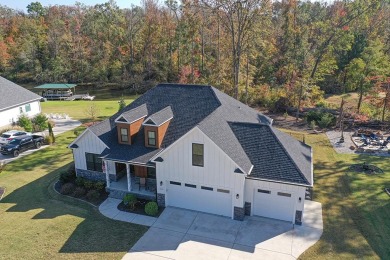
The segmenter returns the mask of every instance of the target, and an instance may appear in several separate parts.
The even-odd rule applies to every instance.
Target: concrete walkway
[[[109,218],[121,221],[137,224],[148,226],[150,227],[151,226],[156,222],[157,218],[148,216],[125,212],[118,210],[117,207],[122,201],[122,200],[111,198],[107,198],[99,207],[99,211],[105,216]]]
[[[74,129],[81,125],[81,122],[76,120],[68,119],[52,119],[55,123],[55,127],[53,128],[53,132],[55,136]],[[38,150],[44,149],[44,148],[48,147],[48,145],[44,145],[39,149],[33,149],[26,151],[22,153],[17,157],[16,158],[11,155],[4,155],[0,154],[0,161],[2,161],[6,164],[27,155],[32,153]],[[34,133],[34,134],[43,135],[43,136],[48,135],[48,130],[46,130],[46,131]]]
[[[302,226],[295,226],[288,222],[254,216],[246,217],[244,221],[236,221],[225,217],[172,207],[167,207],[158,219],[119,211],[117,207],[121,200],[109,198],[99,207],[100,212],[107,217],[122,221],[150,226],[150,228],[122,259],[228,259],[295,259],[320,239],[323,230],[322,213],[321,203],[310,201],[305,201],[305,212]]]

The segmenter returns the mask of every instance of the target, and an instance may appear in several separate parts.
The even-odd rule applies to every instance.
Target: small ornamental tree
[[[118,112],[120,111],[126,107],[126,103],[123,97],[123,95],[120,100],[118,102],[119,105]]]
[[[53,131],[52,126],[50,122],[48,122],[48,126],[49,136],[53,144],[54,142],[55,144],[55,137]]]
[[[31,120],[27,115],[23,114],[21,116],[20,114],[18,121],[18,125],[24,128],[25,130],[26,131],[31,132],[33,129],[32,121]]]

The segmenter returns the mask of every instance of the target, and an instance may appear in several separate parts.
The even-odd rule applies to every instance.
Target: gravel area
[[[346,154],[353,154],[357,153],[355,151],[350,149],[351,146],[355,146],[351,138],[354,132],[344,132],[344,143],[339,143],[340,138],[341,136],[341,132],[339,131],[329,131],[325,133],[330,141],[330,142],[337,153]]]
[[[352,136],[355,132],[344,132],[344,143],[339,143],[340,138],[341,136],[341,132],[339,131],[327,131],[326,134],[336,152],[340,154],[363,154],[377,156],[390,157],[390,154],[382,152],[371,153],[365,152],[357,152],[355,148],[355,150],[351,150],[350,147],[353,146],[357,148],[355,144],[354,144],[352,140]]]

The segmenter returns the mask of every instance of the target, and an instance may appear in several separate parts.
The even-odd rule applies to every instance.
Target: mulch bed
[[[0,201],[5,193],[5,188],[1,187],[0,188]]]
[[[349,170],[359,173],[363,173],[371,175],[376,174],[383,174],[383,170],[378,167],[371,164],[361,163],[363,164],[354,164],[349,167]]]
[[[72,195],[73,194],[67,194],[64,196],[68,196],[85,201],[92,204],[96,206],[98,206],[108,198],[108,193],[104,191],[102,192],[100,192],[100,196],[99,199],[95,200],[88,200],[85,195],[81,197],[77,197]],[[61,194],[61,190],[62,184],[60,181],[57,181],[54,186],[55,190],[59,193]]]
[[[150,216],[145,213],[144,208],[147,202],[149,202],[148,200],[140,199],[138,199],[138,203],[136,205],[134,210],[132,210],[122,202],[117,206],[118,210],[131,213],[138,214],[148,216]],[[159,206],[157,215],[152,217],[159,217],[165,208]]]

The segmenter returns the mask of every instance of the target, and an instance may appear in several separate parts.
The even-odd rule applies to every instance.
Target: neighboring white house
[[[0,76],[0,127],[10,125],[17,122],[18,118],[21,114],[25,114],[31,117],[35,116],[37,114],[41,113],[40,101],[41,97],[38,95]]]
[[[121,111],[104,121],[89,128],[69,146],[73,151],[77,175],[94,180],[106,181],[107,189],[112,197],[123,198],[124,194],[131,193],[143,198],[156,200],[160,206],[173,206],[225,216],[240,220],[246,215],[255,215],[283,220],[298,224],[302,224],[306,189],[313,186],[312,151],[310,147],[273,128],[271,119],[210,86],[167,84],[160,84],[143,95]]]

